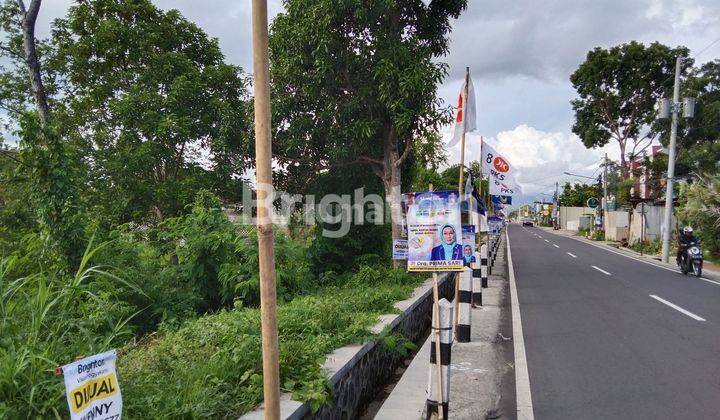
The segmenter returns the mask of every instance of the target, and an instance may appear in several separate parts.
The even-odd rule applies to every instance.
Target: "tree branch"
[[[43,128],[47,125],[49,114],[49,107],[46,94],[41,77],[40,65],[38,61],[35,43],[35,25],[42,0],[32,0],[28,9],[26,10],[23,0],[17,0],[18,5],[23,16],[22,23],[24,58],[31,82],[32,90],[40,118]]]

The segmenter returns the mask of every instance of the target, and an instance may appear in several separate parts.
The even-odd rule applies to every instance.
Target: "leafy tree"
[[[716,257],[720,257],[720,175],[715,174],[711,176],[705,177],[691,184],[683,184],[680,194],[685,200],[681,200],[682,206],[679,211],[680,218],[684,223],[692,225],[703,240],[703,242],[708,251]]]
[[[62,264],[77,264],[82,252],[82,208],[78,195],[81,171],[77,150],[67,145],[62,139],[57,118],[53,116],[54,107],[49,101],[49,93],[54,91],[52,83],[45,85],[43,79],[45,67],[42,61],[48,50],[47,43],[35,41],[35,24],[42,0],[32,0],[27,8],[22,0],[4,2],[0,8],[0,26],[6,34],[0,43],[0,50],[11,66],[11,70],[0,69],[0,105],[8,114],[20,139],[21,152],[15,158],[26,195],[22,199],[24,204],[30,204],[38,220],[39,231],[52,258]]]
[[[306,180],[326,170],[357,164],[365,165],[382,181],[385,194],[397,221],[401,210],[399,204],[402,168],[415,147],[417,139],[426,138],[448,120],[449,113],[441,109],[437,95],[437,86],[446,73],[446,66],[436,59],[448,52],[448,35],[451,18],[457,18],[466,5],[466,0],[442,1],[434,0],[427,4],[420,0],[397,2],[369,2],[357,0],[332,1],[328,0],[283,1],[286,11],[275,18],[271,30],[271,67],[276,131],[274,135],[278,161],[285,167],[279,178],[287,185],[302,187]],[[392,236],[400,237],[400,224],[392,223]]]
[[[58,166],[63,160],[73,165],[64,171],[87,175],[77,183],[82,185],[82,200],[107,227],[124,222],[149,223],[180,214],[201,187],[211,188],[223,196],[236,195],[240,184],[227,180],[239,178],[249,164],[250,132],[247,80],[238,67],[226,64],[217,42],[175,10],[161,11],[148,0],[94,0],[75,3],[65,18],[54,21],[51,39],[37,42],[38,64],[50,115],[40,118],[45,139],[51,131],[64,151],[45,147],[49,164]],[[3,9],[2,23],[9,36],[3,51],[13,64],[0,75],[0,104],[11,111],[10,116],[22,127],[21,138],[27,141],[20,146],[27,148],[36,131],[31,123],[23,124],[34,90],[24,69],[22,18],[22,10],[10,0]],[[33,161],[43,158],[34,151]],[[45,128],[45,119],[53,123]],[[52,169],[59,174],[63,168]]]
[[[655,105],[662,95],[672,85],[676,57],[684,57],[688,55],[688,49],[684,47],[671,48],[656,42],[646,46],[635,41],[608,49],[596,48],[589,52],[586,59],[569,78],[580,97],[571,102],[576,115],[573,130],[588,148],[601,147],[615,140],[621,149],[620,161],[621,173],[625,178],[629,173],[629,162],[644,151],[658,134],[650,127],[655,118]],[[691,66],[692,60],[684,60],[684,70]]]
[[[677,146],[676,175],[681,176],[691,173],[702,174],[712,174],[720,172],[720,59],[703,64],[700,68],[694,68],[683,83],[681,96],[697,98],[694,118],[690,119],[681,118],[678,125]],[[670,120],[659,120],[654,126],[661,133],[660,141],[666,146],[669,144]],[[666,170],[668,164],[664,160],[665,166]]]
[[[581,207],[586,206],[587,200],[592,197],[597,198],[599,197],[599,191],[598,186],[594,184],[592,185],[577,183],[573,184],[566,182],[560,195],[559,199],[559,203],[561,206],[576,207]]]

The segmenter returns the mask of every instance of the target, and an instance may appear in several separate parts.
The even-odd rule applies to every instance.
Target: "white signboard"
[[[407,239],[393,239],[393,260],[408,260],[408,243]]]
[[[79,360],[62,367],[71,420],[120,420],[122,412],[122,399],[117,377],[115,364],[116,360],[116,349],[107,352]]]

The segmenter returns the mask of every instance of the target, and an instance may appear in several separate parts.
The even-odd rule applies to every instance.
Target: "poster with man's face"
[[[409,204],[407,212],[408,246],[408,271],[462,271],[464,264],[462,234],[462,229],[460,221],[460,204],[457,191],[434,191],[413,193],[413,203]]]

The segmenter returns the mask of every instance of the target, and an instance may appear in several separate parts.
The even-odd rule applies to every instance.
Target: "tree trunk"
[[[620,171],[621,169],[622,178],[624,179],[628,178],[629,172],[628,163],[625,156],[626,146],[626,142],[619,142],[620,150]]]
[[[37,54],[35,44],[35,25],[41,2],[41,0],[32,0],[29,9],[26,11],[23,0],[17,0],[18,4],[23,15],[22,27],[23,37],[23,45],[26,65],[30,78],[33,96],[35,100],[39,115],[42,127],[45,127],[48,121],[49,109],[47,98],[41,77],[40,65],[37,58]]]
[[[390,127],[387,128],[383,146],[384,152],[381,179],[382,177],[385,194],[385,199],[390,209],[391,231],[393,240],[398,239],[402,237],[402,220],[401,197],[401,173],[398,148],[395,139],[394,129]],[[395,260],[393,262],[394,267],[399,267],[402,262]]]

